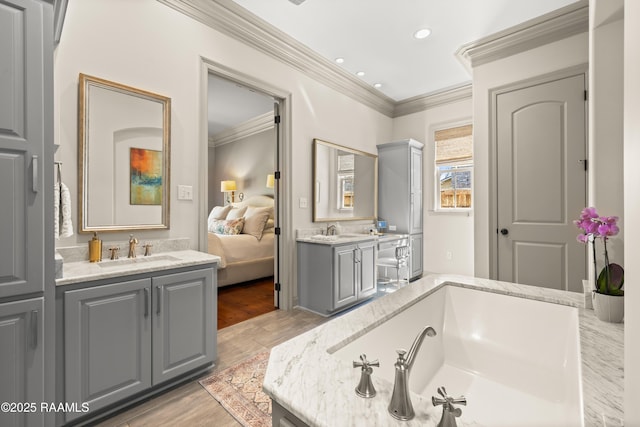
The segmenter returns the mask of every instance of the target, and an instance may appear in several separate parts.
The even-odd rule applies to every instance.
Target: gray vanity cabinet
[[[310,310],[323,315],[329,315],[346,308],[375,294],[376,290],[376,243],[373,239],[356,243],[334,244],[320,244],[304,242],[298,242],[298,293],[299,305]]]
[[[151,288],[151,278],[128,281],[64,292],[65,356],[65,402],[87,402],[91,410],[96,410],[151,387],[151,321],[152,317],[150,296]],[[80,412],[68,412],[66,416],[66,422],[86,414]]]
[[[419,277],[423,271],[423,154],[423,144],[412,139],[408,139],[389,143],[377,145],[378,151],[378,213],[379,219],[387,221],[389,232],[410,234],[410,263],[411,279]]]
[[[87,402],[91,411],[110,405],[181,375],[212,363],[215,357],[215,338],[216,325],[213,269],[207,268],[83,288],[64,292],[64,402]],[[86,414],[80,412],[66,414],[65,423]]]
[[[24,300],[2,303],[0,309],[0,402],[8,402],[21,405],[26,403],[38,405],[35,411],[31,406],[25,410],[14,408],[14,411],[0,411],[0,426],[30,426],[43,425],[43,414],[40,410],[39,403],[45,401],[43,390],[43,327],[44,323],[43,314],[44,301],[42,297]]]
[[[217,298],[213,284],[213,270],[209,269],[153,277],[153,292],[154,296],[153,313],[153,383],[157,384],[214,361],[213,351],[217,320],[213,305]]]

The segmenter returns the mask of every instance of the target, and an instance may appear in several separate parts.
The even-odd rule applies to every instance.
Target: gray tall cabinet
[[[413,139],[407,139],[399,141],[377,145],[378,151],[378,216],[380,220],[387,220],[389,232],[408,234],[410,246],[410,278],[414,279],[420,276],[423,270],[423,144]]]
[[[51,328],[53,281],[53,212],[46,206],[53,206],[53,187],[45,184],[52,182],[44,177],[53,175],[53,59],[53,6],[49,3],[36,0],[2,0],[0,6],[0,401],[17,404],[46,402],[52,398],[53,385],[50,378],[45,382],[45,374],[52,371],[53,358],[45,359],[45,347],[49,353],[53,335],[47,333]],[[0,426],[37,426],[45,424],[45,417],[39,407],[26,409],[17,407],[0,411]]]

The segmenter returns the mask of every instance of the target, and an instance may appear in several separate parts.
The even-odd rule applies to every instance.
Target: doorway
[[[586,251],[584,246],[576,241],[577,230],[573,223],[586,203],[586,106],[585,95],[586,75],[582,73],[565,76],[553,76],[544,80],[503,89],[494,95],[496,187],[496,279],[506,281],[571,291],[582,291],[581,281],[586,275]]]
[[[279,112],[280,100],[270,95],[231,79],[209,72],[207,76],[207,139],[208,143],[207,176],[208,187],[207,198],[207,220],[208,252],[220,256],[221,260],[218,271],[218,322],[220,328],[260,315],[278,308],[280,304],[279,257],[280,248],[279,203],[279,155],[280,147]]]

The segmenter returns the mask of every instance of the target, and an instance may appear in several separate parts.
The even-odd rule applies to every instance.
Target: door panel
[[[334,254],[335,269],[334,286],[334,309],[338,308],[356,301],[357,296],[356,281],[356,266],[354,254],[355,248],[355,244],[343,247],[336,247]]]
[[[576,241],[576,230],[572,221],[586,204],[586,176],[582,162],[586,157],[584,75],[577,75],[497,95],[497,185],[498,267],[498,280],[569,290],[581,291],[581,281],[585,276],[586,253],[584,246]]]
[[[43,147],[45,122],[48,105],[43,98],[48,68],[43,57],[43,43],[52,38],[43,32],[43,3],[31,0],[5,0],[0,3],[0,94],[0,201],[0,243],[0,297],[44,291],[44,203],[43,174],[39,169],[51,170],[52,166],[45,166]]]
[[[372,242],[370,243],[363,243],[359,245],[360,256],[359,254],[360,261],[359,264],[360,272],[359,291],[358,298],[366,297],[375,293],[377,284],[376,283],[376,244]]]

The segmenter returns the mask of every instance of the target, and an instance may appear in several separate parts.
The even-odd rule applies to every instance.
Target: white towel
[[[73,235],[73,226],[71,218],[71,201],[70,192],[67,186],[62,181],[59,185],[59,207],[56,211],[56,215],[59,215],[59,234],[55,234],[61,238],[69,237]]]
[[[60,238],[59,233],[60,211],[60,185],[57,183],[55,183],[54,190],[54,235],[56,240]]]

